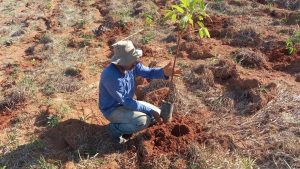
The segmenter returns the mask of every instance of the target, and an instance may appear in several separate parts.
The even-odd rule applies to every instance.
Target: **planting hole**
[[[177,137],[183,136],[184,135],[189,134],[190,130],[189,129],[186,125],[182,125],[176,124],[178,125],[175,125],[171,132],[171,134]]]

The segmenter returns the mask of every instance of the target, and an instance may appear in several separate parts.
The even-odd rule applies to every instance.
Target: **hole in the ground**
[[[184,135],[189,134],[190,130],[186,125],[180,125],[178,124],[174,126],[171,132],[171,134],[177,137],[183,136]]]

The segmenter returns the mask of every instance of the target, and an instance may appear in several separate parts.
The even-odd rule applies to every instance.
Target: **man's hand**
[[[154,110],[152,114],[155,119],[157,123],[162,123],[162,120],[159,113],[155,111]]]
[[[170,60],[168,63],[163,66],[163,71],[165,76],[171,77],[172,75],[173,64],[172,64]],[[180,69],[176,69],[175,68],[174,73],[175,76],[181,74],[181,73]]]

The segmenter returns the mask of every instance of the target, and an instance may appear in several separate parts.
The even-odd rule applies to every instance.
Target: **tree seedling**
[[[299,30],[295,32],[293,36],[292,36],[288,39],[285,41],[286,46],[287,54],[290,55],[294,54],[296,52],[296,48],[295,46],[300,44],[300,30]]]
[[[206,6],[203,0],[180,0],[180,4],[175,4],[170,6],[170,9],[166,10],[165,19],[167,20],[171,20],[172,22],[176,24],[177,30],[177,44],[176,55],[174,60],[173,69],[173,73],[175,67],[176,61],[179,54],[180,46],[180,42],[182,37],[187,31],[191,29],[194,31],[195,23],[199,29],[197,31],[200,38],[208,37],[209,39],[210,35],[208,29],[205,27],[204,22],[204,18],[209,16],[208,15],[205,11],[206,10]],[[173,76],[172,74],[171,81],[173,80]]]

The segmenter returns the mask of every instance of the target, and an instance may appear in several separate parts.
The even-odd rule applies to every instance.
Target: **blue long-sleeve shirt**
[[[138,63],[132,70],[128,71],[124,74],[119,71],[117,67],[113,64],[111,64],[103,70],[100,78],[100,82],[99,87],[100,85],[99,96],[99,108],[105,117],[110,117],[109,116],[117,107],[122,106],[130,110],[142,112],[152,117],[152,109],[138,102],[133,98],[135,91],[135,77],[140,76],[151,79],[166,79],[167,77],[165,76],[162,68],[149,68],[145,66],[140,63]]]

